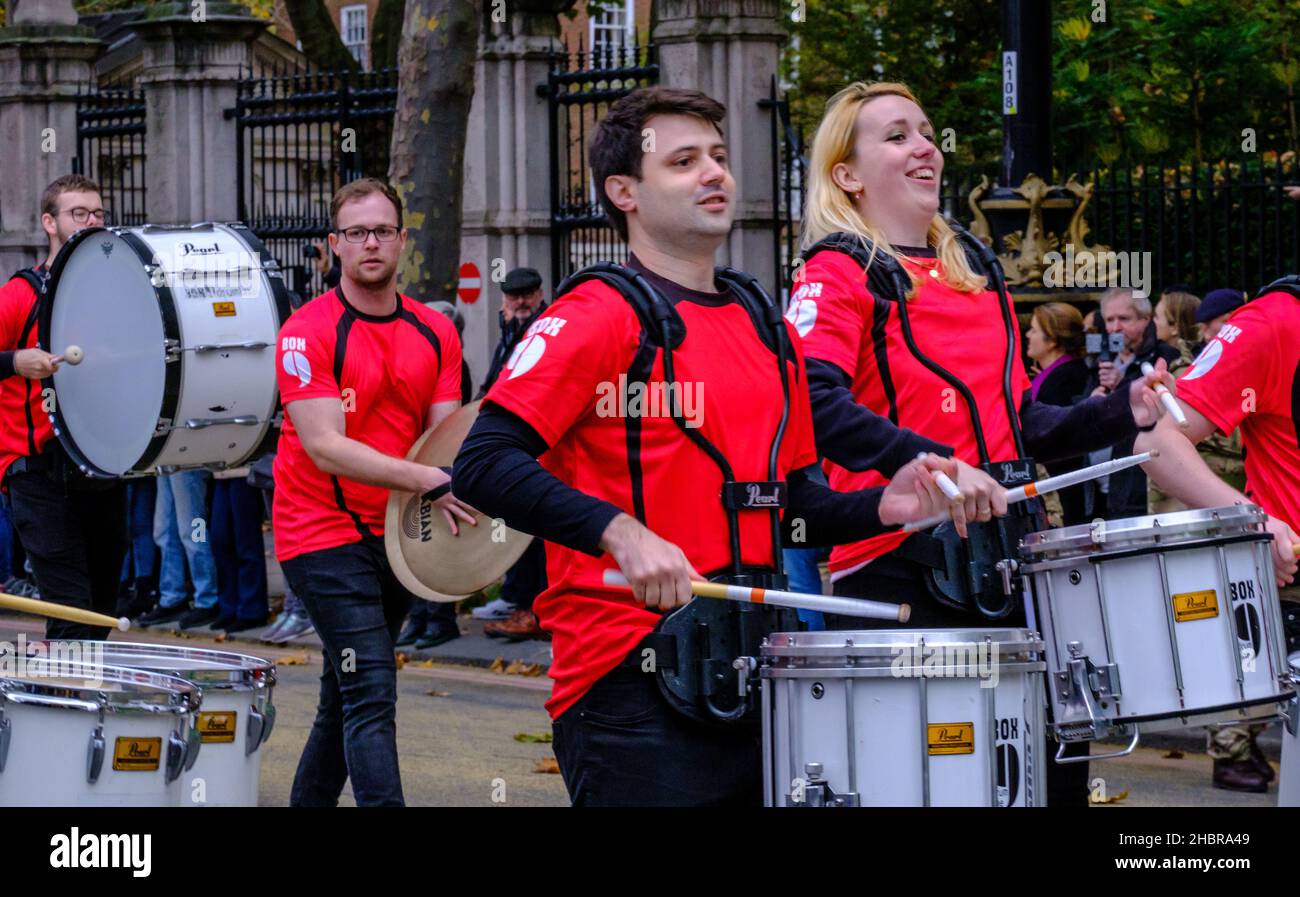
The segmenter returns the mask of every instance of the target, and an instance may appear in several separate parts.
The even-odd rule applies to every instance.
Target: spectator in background
[[[122,575],[122,587],[115,612],[117,616],[134,620],[154,607],[158,601],[158,551],[153,539],[153,522],[157,498],[157,483],[153,477],[141,477],[129,481],[127,488],[127,505],[129,542]]]
[[[1033,313],[1027,335],[1027,354],[1038,370],[1031,383],[1031,399],[1059,406],[1070,406],[1088,397],[1090,392],[1090,372],[1085,360],[1084,320],[1078,309],[1064,303],[1053,302],[1038,306]],[[1060,503],[1062,523],[1067,526],[1086,522],[1084,489],[1081,485],[1061,490],[1056,494]],[[1048,474],[1057,475],[1078,469],[1085,465],[1086,457],[1081,456],[1044,465]]]
[[[305,609],[285,578],[283,582],[284,592],[284,605],[274,624],[260,637],[262,641],[274,644],[284,644],[294,639],[315,632],[314,627]],[[264,515],[269,519],[273,502],[274,484],[273,472],[275,453],[270,453],[255,460],[249,468],[248,484],[260,493]]]
[[[531,610],[532,601],[547,585],[544,548],[541,540],[534,540],[521,558],[504,576],[500,596],[471,612],[473,617],[487,622],[484,631],[490,637],[500,637],[512,641],[546,638]],[[480,399],[494,383],[530,324],[547,309],[541,275],[533,268],[521,267],[509,271],[502,285],[503,299],[499,317],[501,336],[493,354],[488,373],[477,395]]]
[[[262,500],[259,492],[247,483],[249,467],[214,472],[210,541],[217,572],[219,599],[219,616],[213,627],[233,633],[264,626],[269,614],[266,560],[262,531]]]
[[[394,643],[394,648],[412,648],[422,650],[444,644],[459,637],[460,633],[456,617],[456,602],[440,603],[425,601],[415,601],[412,607],[406,625]],[[452,321],[463,341],[464,317],[449,301],[434,301],[426,304]],[[461,403],[467,404],[472,393],[471,376],[468,365],[462,353],[461,386]]]
[[[1150,299],[1124,286],[1106,290],[1101,299],[1101,315],[1108,333],[1123,333],[1124,349],[1111,360],[1098,362],[1095,383],[1108,392],[1128,388],[1131,382],[1142,377],[1141,366],[1144,362],[1154,365],[1162,357],[1168,365],[1178,358],[1178,351],[1157,338]],[[1145,516],[1147,512],[1147,478],[1139,465],[1109,475],[1106,516],[1111,519]],[[1132,454],[1135,437],[1112,446],[1112,457],[1125,457]]]
[[[1179,352],[1179,357],[1169,363],[1170,373],[1177,377],[1190,366],[1196,355],[1196,348],[1201,343],[1200,330],[1195,317],[1202,301],[1185,287],[1174,287],[1164,291],[1154,310],[1154,317],[1157,339],[1161,340]]]
[[[1195,319],[1200,329],[1200,343],[1202,347],[1215,337],[1230,315],[1247,302],[1244,292],[1228,288],[1221,288],[1210,291],[1198,307]]]
[[[213,477],[207,470],[184,470],[157,476],[157,502],[154,519],[154,538],[161,552],[160,595],[158,606],[141,617],[139,622],[145,626],[177,621],[181,630],[214,624],[219,615],[216,566],[209,539],[208,490]],[[194,589],[193,608],[187,607],[186,570],[188,565]]]

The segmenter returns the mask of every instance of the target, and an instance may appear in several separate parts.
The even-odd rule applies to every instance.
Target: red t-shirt
[[[399,307],[384,317],[362,313],[347,303],[337,288],[298,308],[279,332],[277,375],[282,400],[287,409],[274,468],[275,488],[273,515],[277,559],[283,561],[301,554],[357,542],[365,535],[381,536],[389,490],[324,473],[307,454],[292,424],[292,401],[328,397],[344,403],[346,435],[388,455],[403,458],[424,430],[433,403],[460,400],[461,348],[455,327],[446,317],[405,296],[399,296]]]
[[[1248,496],[1266,511],[1300,532],[1300,335],[1300,300],[1287,293],[1275,292],[1257,298],[1235,311],[1177,383],[1178,395],[1227,435],[1241,426]]]
[[[52,429],[42,396],[43,381],[26,379],[17,373],[0,381],[0,480],[17,458],[39,454],[52,436]],[[15,277],[0,287],[0,350],[7,351],[38,347],[38,330],[34,314],[37,297],[31,286],[22,278]]]
[[[965,400],[952,386],[919,363],[904,341],[896,303],[872,296],[863,270],[852,257],[837,251],[819,251],[803,266],[803,282],[794,292],[786,315],[801,335],[806,356],[833,364],[849,375],[856,402],[931,440],[954,447],[956,457],[973,465],[980,463],[975,434]],[[939,260],[927,258],[904,258],[903,264],[920,277],[921,284],[907,306],[912,333],[921,352],[966,383],[976,400],[992,461],[1017,458],[1004,397],[1003,372],[1007,340],[998,294],[992,290],[969,293],[954,289],[932,274],[941,271]],[[901,530],[833,548],[829,566],[840,577],[897,548],[909,535]],[[889,481],[877,471],[852,472],[828,461],[824,464],[831,487],[839,492],[885,485]],[[1017,406],[1029,383],[1021,357],[1018,325],[1013,317],[1012,403]]]
[[[723,478],[717,466],[670,420],[662,392],[645,395],[629,386],[627,403],[620,403],[621,379],[633,363],[643,328],[630,306],[612,287],[589,281],[563,297],[529,327],[486,398],[528,422],[551,447],[540,460],[560,481],[634,515],[634,483],[641,487],[647,528],[681,548],[697,571],[706,574],[730,565],[728,527],[720,496]],[[768,481],[768,456],[784,405],[775,355],[761,342],[747,313],[735,300],[681,289],[676,307],[686,325],[686,338],[673,352],[676,381],[682,385],[683,414],[727,457],[738,481]],[[604,587],[602,571],[618,568],[609,554],[597,557],[549,543],[547,550],[549,588],[533,602],[542,627],[553,634],[552,695],[546,706],[553,718],[561,715],[632,650],[660,619],[625,590]],[[797,349],[790,363],[791,414],[779,455],[779,476],[816,462],[803,361]],[[773,564],[770,518],[766,511],[740,511],[742,564]],[[649,384],[663,388],[662,352],[655,352]],[[629,455],[629,425],[640,428],[637,451]]]

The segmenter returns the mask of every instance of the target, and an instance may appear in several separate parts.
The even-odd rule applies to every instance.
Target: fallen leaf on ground
[[[1182,759],[1185,755],[1183,751],[1176,748],[1171,748],[1164,756],[1165,759]]]
[[[400,652],[395,655],[396,669],[401,670],[406,665],[408,658],[406,654]]]
[[[425,693],[429,696],[442,698],[449,697],[450,693],[446,691],[432,690]]]
[[[219,633],[214,637],[213,641],[219,643],[224,642],[228,640],[228,636],[224,633]]]
[[[426,668],[431,668],[435,665],[433,660],[425,660],[412,664],[415,666]]]
[[[540,664],[526,664],[520,660],[515,660],[505,669],[505,673],[513,675],[530,676],[540,676],[542,671]]]
[[[304,665],[308,663],[309,659],[307,653],[290,655],[279,658],[274,662],[278,665],[288,666],[299,665]]]
[[[553,738],[552,733],[548,732],[542,733],[517,733],[513,736],[515,741],[523,743],[551,743]]]
[[[560,772],[557,760],[553,757],[548,757],[535,761],[534,773],[557,774]]]
[[[1115,804],[1123,801],[1129,796],[1129,790],[1127,789],[1119,793],[1099,799],[1090,796],[1090,803],[1094,805]]]
[[[497,657],[492,663],[489,668],[489,672],[500,673],[504,673],[506,669],[503,657]]]

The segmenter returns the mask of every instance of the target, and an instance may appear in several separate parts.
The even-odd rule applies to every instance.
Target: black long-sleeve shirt
[[[518,416],[489,402],[485,405],[455,460],[452,487],[457,496],[487,515],[503,519],[514,528],[558,544],[593,555],[601,554],[600,540],[608,524],[622,511],[617,506],[582,492],[562,482],[535,460],[549,448],[536,430]],[[783,544],[813,547],[863,539],[890,529],[879,522],[879,505],[884,490],[880,488],[837,493],[829,488],[819,467],[813,465],[791,472],[787,479],[788,501],[783,518]]]

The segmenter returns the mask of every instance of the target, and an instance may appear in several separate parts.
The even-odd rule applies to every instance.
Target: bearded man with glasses
[[[471,513],[450,494],[450,472],[403,460],[418,436],[460,407],[461,345],[452,321],[396,290],[396,268],[406,241],[400,198],[388,183],[366,177],[343,186],[332,199],[329,245],[341,262],[340,284],[298,309],[279,331],[277,377],[286,414],[274,468],[273,522],[277,559],[321,638],[324,658],[317,715],[299,763],[289,801],[295,806],[335,806],[349,776],[357,806],[403,804],[396,746],[396,666],[393,642],[414,598],[391,573],[383,542],[384,518],[389,489],[427,494],[451,531],[475,522]]]

